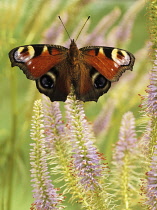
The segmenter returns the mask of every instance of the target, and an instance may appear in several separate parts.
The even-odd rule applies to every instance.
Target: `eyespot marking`
[[[37,85],[40,90],[45,91],[48,89],[53,89],[55,85],[56,81],[56,75],[51,72],[47,72],[47,73],[43,75],[40,79],[37,80]]]
[[[27,62],[34,57],[34,52],[35,54],[34,48],[32,46],[29,46],[25,47],[21,47],[15,51],[14,56],[15,61],[20,62],[25,62],[23,63]]]
[[[117,49],[113,49],[112,52],[112,59],[119,65],[126,65],[126,66],[130,64],[130,60],[131,60],[129,55],[126,51]]]

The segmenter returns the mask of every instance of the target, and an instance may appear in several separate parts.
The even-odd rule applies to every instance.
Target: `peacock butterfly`
[[[67,97],[70,92],[72,85],[77,99],[83,101],[97,101],[99,97],[108,91],[110,87],[112,82],[118,81],[123,72],[127,70],[132,70],[134,64],[135,58],[131,53],[121,49],[111,47],[101,46],[91,46],[85,47],[78,49],[74,39],[71,39],[71,43],[69,49],[59,45],[38,44],[34,45],[27,45],[18,47],[13,49],[9,52],[9,56],[12,66],[18,66],[26,74],[27,78],[36,81],[36,85],[39,91],[49,97],[51,101],[65,101]]]

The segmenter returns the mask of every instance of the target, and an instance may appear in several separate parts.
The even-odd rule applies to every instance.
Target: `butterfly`
[[[89,46],[78,49],[75,41],[72,38],[69,49],[59,45],[40,44],[20,46],[13,49],[9,52],[9,56],[11,63],[12,67],[17,66],[25,73],[28,79],[35,80],[37,89],[42,93],[49,97],[51,101],[65,101],[71,90],[72,86],[77,99],[85,102],[88,101],[97,101],[100,96],[107,92],[110,88],[112,82],[118,81],[124,71],[128,70],[132,70],[134,65],[135,57],[129,52],[122,49],[110,47],[102,46]]]

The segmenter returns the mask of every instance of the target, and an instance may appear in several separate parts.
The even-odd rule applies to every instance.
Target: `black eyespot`
[[[43,75],[40,79],[40,83],[42,87],[46,89],[50,89],[54,87],[54,82],[53,78],[48,75]]]
[[[105,87],[107,83],[107,79],[103,76],[100,74],[96,77],[96,78],[94,82],[94,84],[95,88],[100,89]]]

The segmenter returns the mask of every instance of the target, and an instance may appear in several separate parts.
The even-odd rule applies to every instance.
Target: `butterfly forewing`
[[[132,54],[124,50],[116,48],[99,46],[93,47],[95,46],[91,47],[85,47],[80,49],[80,50],[84,56],[84,60],[93,67],[98,70],[98,72],[102,74],[105,78],[112,82],[117,81],[118,81],[121,74],[127,70],[132,70],[135,58],[134,57]]]
[[[13,67],[14,66],[19,66],[23,71],[29,79],[33,79],[33,80],[37,79],[43,75],[47,72],[54,66],[58,64],[60,62],[65,59],[66,55],[66,53],[68,50],[67,48],[57,45],[44,45],[40,44],[38,45],[28,45],[17,47],[10,51],[9,56]]]

